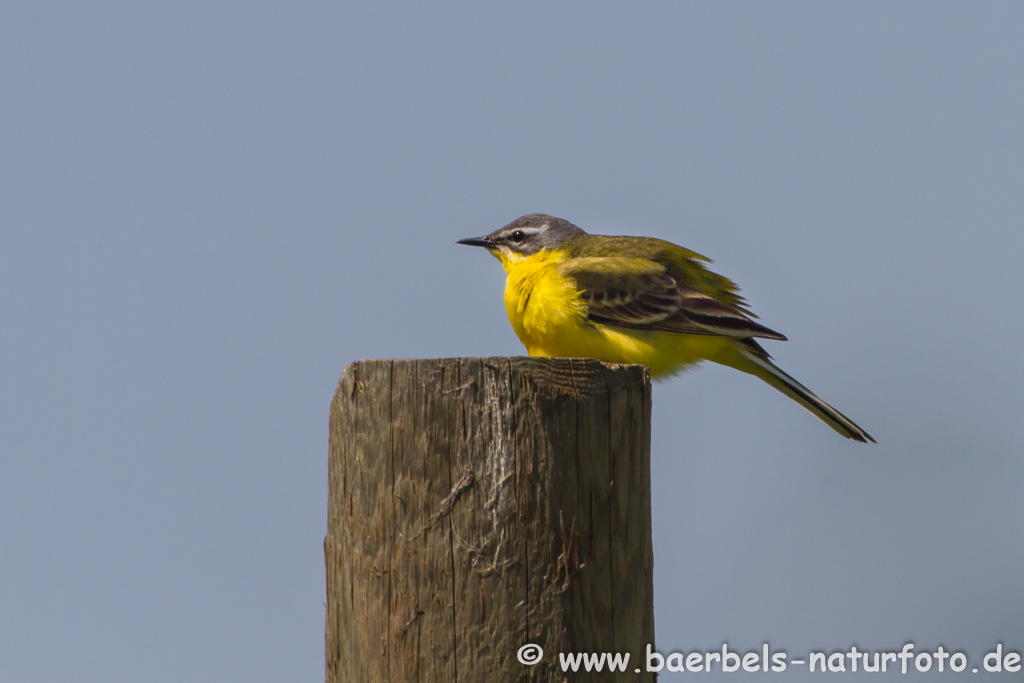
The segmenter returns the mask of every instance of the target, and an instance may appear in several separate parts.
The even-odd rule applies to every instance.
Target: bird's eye
[[[510,236],[510,240],[516,243],[522,242],[525,238],[525,233],[520,230],[515,230]]]

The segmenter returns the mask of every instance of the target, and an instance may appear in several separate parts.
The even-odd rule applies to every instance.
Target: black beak
[[[495,243],[489,240],[482,238],[467,238],[455,242],[458,244],[490,248],[495,246]]]

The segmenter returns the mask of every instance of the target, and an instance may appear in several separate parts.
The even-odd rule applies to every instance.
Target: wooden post
[[[327,578],[326,677],[327,683],[415,681],[655,681],[655,674],[646,672],[645,648],[654,642],[649,450],[650,442],[650,383],[646,367],[614,366],[591,360],[519,358],[465,358],[461,359],[360,361],[345,368],[330,409],[328,532],[324,542]],[[626,672],[562,671],[558,653],[627,653]],[[520,647],[530,643],[542,646],[544,658],[530,667],[516,659]]]

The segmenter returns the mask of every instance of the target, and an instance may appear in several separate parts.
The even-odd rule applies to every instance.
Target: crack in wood
[[[451,512],[455,502],[456,502],[465,490],[472,486],[475,480],[475,474],[469,469],[452,489],[448,496],[443,499],[427,522],[415,535],[405,540],[410,542],[416,540],[428,530],[436,525],[443,517]]]

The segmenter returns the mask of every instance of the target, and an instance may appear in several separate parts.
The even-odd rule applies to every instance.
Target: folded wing
[[[588,257],[573,259],[560,266],[560,273],[574,279],[582,300],[588,305],[587,318],[592,323],[631,329],[744,338],[756,337],[782,340],[786,337],[754,321],[743,311],[719,301],[709,294],[680,282],[681,278],[673,277],[664,265],[648,259],[624,257]]]

